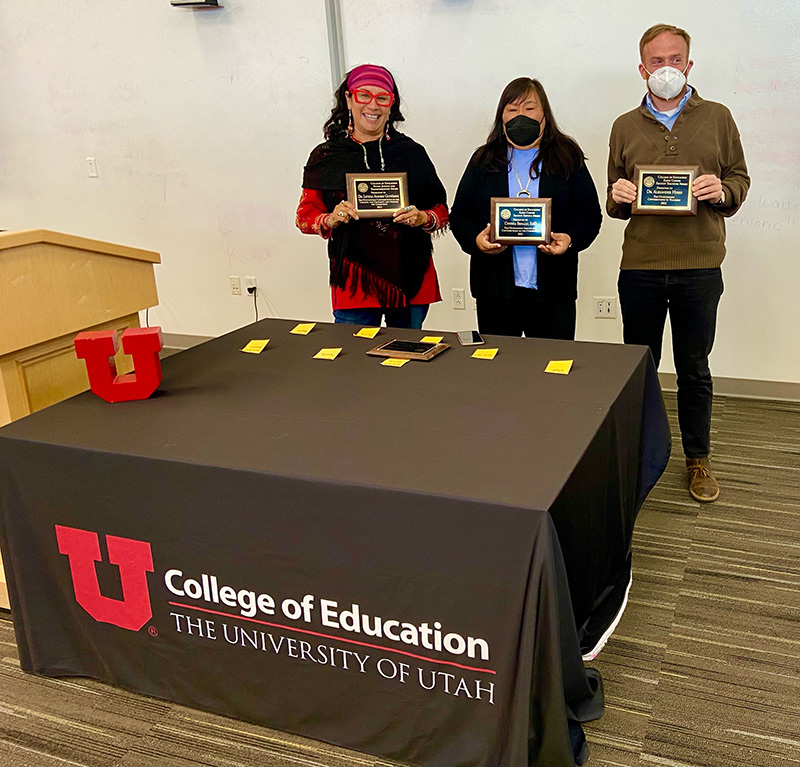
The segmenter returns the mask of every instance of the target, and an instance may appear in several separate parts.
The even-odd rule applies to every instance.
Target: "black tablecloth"
[[[265,320],[165,360],[163,385],[149,401],[110,405],[87,393],[0,429],[0,527],[22,667],[46,675],[86,675],[142,692],[380,755],[426,765],[572,764],[568,723],[598,716],[602,706],[598,677],[584,671],[580,655],[607,628],[628,583],[631,533],[637,510],[665,466],[669,450],[667,422],[650,355],[644,347],[487,337],[501,351],[493,361],[471,359],[474,349],[455,346],[434,360],[391,369],[363,352],[390,337],[420,338],[418,331],[384,331],[373,341],[353,337],[354,327],[319,324],[307,337],[288,334],[294,321]],[[543,373],[548,360],[575,360],[569,376]],[[260,356],[237,351],[251,339],[272,339]],[[312,359],[320,347],[344,347],[334,361]]]

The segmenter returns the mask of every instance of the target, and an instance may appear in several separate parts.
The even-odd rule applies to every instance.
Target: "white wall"
[[[228,275],[255,275],[260,282],[260,315],[330,320],[325,243],[295,230],[294,216],[303,165],[332,103],[323,0],[276,4],[260,0],[225,0],[224,10],[195,12],[171,8],[167,0],[125,3],[90,0],[25,3],[0,0],[3,76],[0,91],[0,228],[50,228],[156,250],[164,257],[156,272],[161,303],[149,316],[167,332],[215,335],[253,321],[252,300],[229,295]],[[674,1],[665,11],[648,4],[587,0],[516,3],[487,0],[349,0],[343,3],[346,66],[370,61],[388,66],[396,74],[406,105],[405,131],[427,147],[452,198],[469,153],[485,139],[502,86],[521,74],[542,80],[562,128],[580,141],[603,198],[608,131],[615,116],[636,106],[644,91],[636,69],[640,34],[651,24],[664,21],[686,27],[693,36],[691,81],[703,97],[728,104],[740,128],[753,182],[748,202],[729,223],[729,253],[722,269],[726,284],[712,364],[716,376],[773,381],[800,382],[800,308],[800,227],[800,9],[794,0]],[[606,219],[596,244],[581,257],[578,337],[585,340],[620,341],[621,323],[591,317],[592,295],[614,295],[624,223]],[[435,257],[445,301],[432,309],[426,328],[452,330],[474,325],[474,312],[449,309],[451,288],[467,286],[467,259],[450,236],[437,241]],[[89,179],[84,160],[96,156],[100,178]]]
[[[19,4],[1,0],[0,50],[4,51],[0,109],[0,228],[49,228],[155,250],[164,258],[156,273],[161,304],[149,316],[167,332],[216,335],[253,321],[252,300],[230,296],[228,275],[257,275],[263,292],[261,314],[327,318],[326,256],[322,244],[300,234],[293,225],[303,165],[311,147],[319,141],[320,127],[330,107],[331,93],[324,6],[311,0],[279,4],[233,0],[222,10],[194,11],[170,7],[168,0],[39,2]],[[85,157],[95,156],[100,177],[88,178]]]

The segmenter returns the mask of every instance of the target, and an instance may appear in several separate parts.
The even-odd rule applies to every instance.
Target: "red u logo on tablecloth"
[[[94,562],[102,561],[98,535],[94,532],[57,525],[55,529],[60,553],[68,556],[76,601],[96,620],[134,631],[139,630],[152,616],[146,573],[154,571],[150,544],[143,541],[107,535],[106,540],[109,562],[118,566],[123,596],[122,601],[101,595]]]
[[[146,328],[128,328],[122,334],[122,350],[133,358],[134,373],[117,375],[114,357],[120,346],[117,330],[83,332],[77,335],[74,342],[77,357],[85,360],[91,391],[108,402],[121,402],[148,398],[158,386],[162,378],[162,373],[159,352],[164,345],[160,327]]]

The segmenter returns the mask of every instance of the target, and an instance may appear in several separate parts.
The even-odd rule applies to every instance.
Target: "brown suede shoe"
[[[695,500],[702,502],[711,502],[717,499],[720,493],[719,485],[711,472],[708,457],[701,458],[686,458],[685,461],[689,479],[689,492]]]

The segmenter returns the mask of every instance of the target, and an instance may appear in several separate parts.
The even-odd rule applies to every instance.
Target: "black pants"
[[[576,308],[574,300],[551,303],[542,303],[537,300],[537,291],[533,289],[514,287],[514,299],[476,298],[478,324],[480,333],[521,337],[523,334],[528,337],[574,340],[576,323]]]
[[[649,345],[657,369],[661,358],[664,327],[669,312],[675,370],[677,374],[677,394],[678,416],[684,453],[688,458],[706,457],[710,451],[710,428],[713,388],[708,359],[714,343],[718,303],[723,291],[721,269],[661,270],[621,270],[618,283],[625,344]]]

